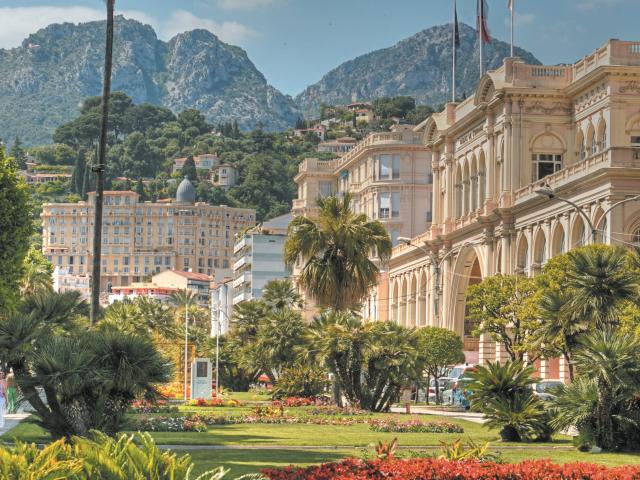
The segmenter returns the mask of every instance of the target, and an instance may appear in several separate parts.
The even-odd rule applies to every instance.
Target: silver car
[[[557,397],[552,393],[554,389],[564,384],[564,382],[557,380],[542,380],[532,385],[533,392],[535,396],[542,400],[552,400]]]

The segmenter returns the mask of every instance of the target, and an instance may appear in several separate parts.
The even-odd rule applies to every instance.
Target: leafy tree
[[[144,184],[141,178],[136,182],[136,192],[139,196],[139,201],[145,201],[146,199]]]
[[[121,167],[126,176],[135,178],[139,178],[152,175],[155,173],[154,165],[156,157],[153,151],[147,142],[144,136],[141,132],[134,132],[128,136],[124,142],[124,163]]]
[[[181,171],[182,176],[187,178],[193,183],[197,182],[198,178],[197,173],[195,162],[193,156],[189,155],[186,159],[182,168]]]
[[[355,214],[350,207],[351,196],[347,194],[341,199],[330,197],[317,200],[320,211],[318,218],[313,219],[303,216],[298,216],[290,223],[288,236],[285,245],[285,262],[291,266],[300,258],[304,264],[298,280],[300,286],[322,307],[330,307],[341,310],[355,307],[362,299],[376,282],[379,270],[376,264],[370,257],[370,253],[374,248],[382,262],[389,258],[392,246],[391,241],[383,225],[377,221],[370,221],[365,214]]]
[[[0,145],[0,301],[0,312],[4,311],[17,300],[18,288],[22,272],[22,266],[29,247],[29,239],[32,232],[32,225],[30,215],[31,209],[27,187],[17,170],[17,166],[13,158],[5,156],[4,150]]]
[[[475,334],[488,334],[493,341],[501,342],[512,361],[523,361],[526,354],[529,354],[529,361],[533,362],[539,354],[535,349],[534,335],[538,326],[538,291],[535,281],[530,278],[512,275],[496,275],[485,279],[480,283],[469,287],[467,294],[468,317],[477,325]]]
[[[32,295],[42,290],[50,290],[52,287],[52,280],[53,266],[44,256],[40,249],[31,246],[23,262],[23,272],[21,282],[20,291],[21,295]]]
[[[126,111],[126,129],[129,133],[136,132],[140,132],[145,133],[152,129],[159,128],[166,123],[176,121],[176,117],[169,109],[159,106],[147,103],[137,105],[133,105]]]
[[[409,96],[398,96],[394,97],[389,97],[373,100],[372,107],[376,115],[383,118],[388,118],[394,116],[404,118],[407,113],[415,109],[415,99]]]
[[[26,169],[26,165],[27,157],[25,150],[24,150],[22,142],[18,136],[16,136],[13,142],[11,147],[10,154],[14,159],[17,164],[19,169],[24,170]]]
[[[424,327],[417,331],[418,362],[420,373],[425,372],[428,377],[435,380],[436,400],[438,404],[440,400],[439,384],[438,379],[445,375],[446,368],[451,365],[463,362],[465,358],[464,356],[462,339],[454,332],[444,328],[436,327]]]
[[[213,130],[212,125],[208,124],[203,114],[199,111],[195,109],[186,109],[178,114],[177,120],[183,130],[187,130],[190,128],[194,128],[197,134],[204,134]]]

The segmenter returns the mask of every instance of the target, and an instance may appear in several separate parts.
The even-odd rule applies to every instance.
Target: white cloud
[[[577,7],[581,10],[593,10],[597,8],[607,8],[615,5],[621,3],[625,0],[579,0]]]
[[[0,48],[10,48],[18,46],[28,35],[50,24],[67,22],[79,23],[105,19],[105,9],[76,6],[59,7],[45,6],[34,6],[32,7],[0,7]],[[123,10],[115,13],[122,14],[127,18],[133,18],[154,27],[160,38],[167,39],[178,33],[196,28],[204,28],[211,31],[224,41],[233,44],[242,44],[257,34],[254,30],[240,23],[233,21],[218,22],[208,19],[199,17],[185,10],[175,10],[165,19],[160,19],[137,10]]]
[[[533,24],[536,19],[536,15],[532,13],[521,13],[515,12],[514,18],[516,26],[527,26]],[[510,25],[510,18],[506,16],[505,21],[505,25]]]
[[[210,19],[198,17],[190,12],[183,10],[176,10],[171,13],[169,18],[160,23],[158,30],[160,36],[164,38],[169,38],[178,33],[199,28],[208,30],[214,33],[223,41],[236,45],[240,45],[249,39],[257,35],[257,32],[242,24],[234,21],[225,21],[220,23]]]
[[[279,0],[217,0],[217,5],[221,8],[227,10],[252,10],[257,8],[261,8],[268,7],[272,5]]]

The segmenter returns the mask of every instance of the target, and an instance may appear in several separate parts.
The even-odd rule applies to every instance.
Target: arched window
[[[517,264],[517,268],[519,272],[524,274],[524,275],[528,276],[529,272],[529,260],[528,243],[526,237],[522,236],[520,243],[518,246]]]
[[[640,227],[639,227],[634,230],[632,237],[632,239],[633,243],[639,246],[640,246]]]
[[[532,145],[532,181],[538,181],[562,169],[563,165],[563,154],[565,151],[564,145],[558,136],[550,133],[545,133],[535,138]]]
[[[581,127],[579,125],[576,137],[576,146],[578,154],[579,159],[582,160],[586,158],[586,148],[585,143],[584,134]]]

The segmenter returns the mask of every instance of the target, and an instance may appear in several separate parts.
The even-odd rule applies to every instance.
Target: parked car
[[[462,364],[454,366],[450,369],[447,376],[453,379],[457,379],[474,372],[477,370],[474,364]]]
[[[442,399],[442,394],[451,380],[454,380],[449,377],[440,377],[438,380],[438,388],[441,399]],[[429,402],[436,402],[436,382],[433,378],[430,382],[428,391],[429,397]]]
[[[474,380],[468,376],[462,377],[450,380],[442,394],[443,403],[456,406],[461,406],[467,409],[469,408],[469,402],[468,398],[471,392],[469,387]]]
[[[557,397],[552,393],[554,389],[564,384],[564,382],[557,380],[542,380],[532,385],[533,392],[535,396],[542,400],[552,400]]]

